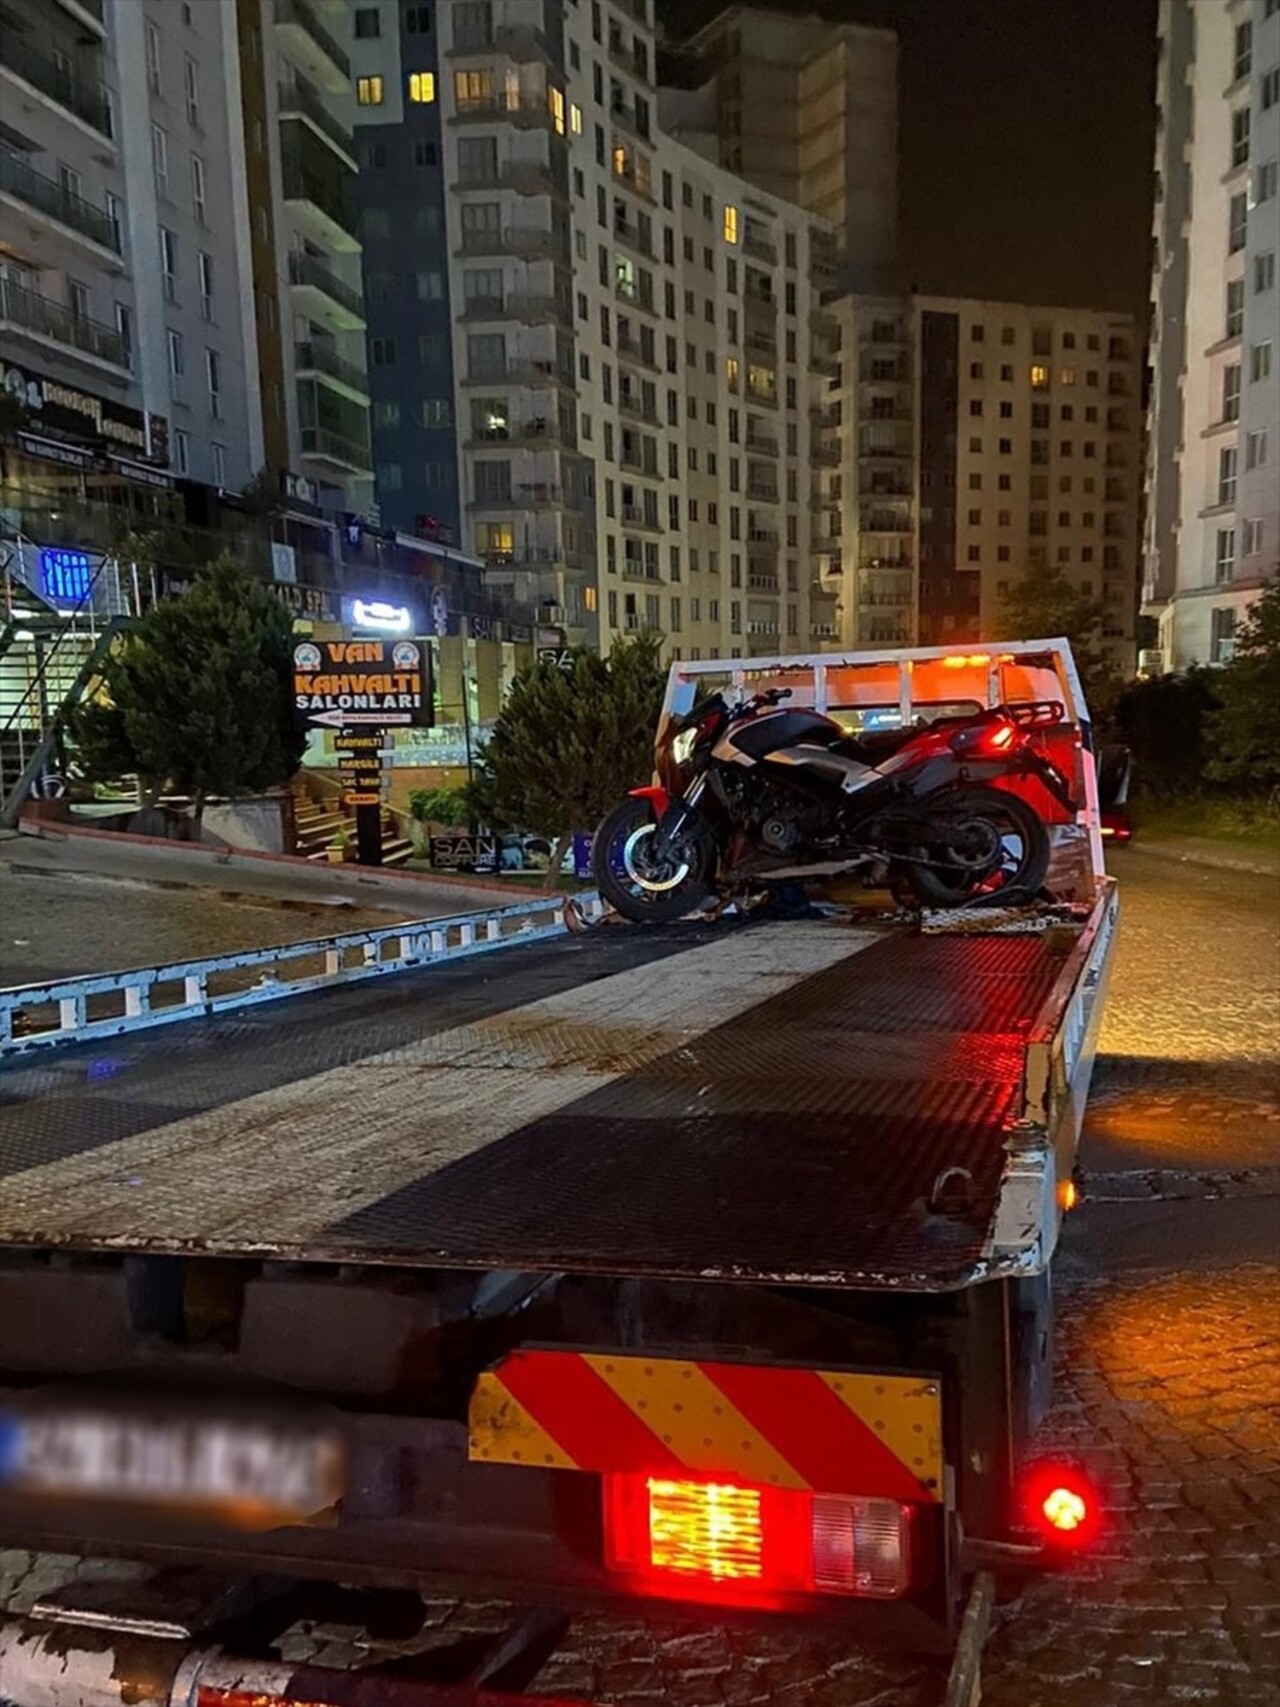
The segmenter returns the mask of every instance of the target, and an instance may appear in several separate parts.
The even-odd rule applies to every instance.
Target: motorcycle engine
[[[761,845],[770,852],[779,855],[789,855],[801,846],[805,838],[805,820],[808,815],[803,807],[774,792],[764,803],[757,820],[756,832]]]

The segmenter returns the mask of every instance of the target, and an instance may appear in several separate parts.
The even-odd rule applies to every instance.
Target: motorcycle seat
[[[869,731],[857,735],[848,735],[835,744],[835,751],[873,767],[883,761],[920,733],[918,727],[910,726],[903,728]]]

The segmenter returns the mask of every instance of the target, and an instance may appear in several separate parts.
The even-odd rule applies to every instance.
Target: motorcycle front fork
[[[697,818],[696,807],[707,787],[705,773],[696,778],[686,794],[680,800],[673,802],[659,823],[654,852],[658,859],[668,858]]]

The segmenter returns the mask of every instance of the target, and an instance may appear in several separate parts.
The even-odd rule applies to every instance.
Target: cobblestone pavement
[[[32,983],[55,977],[119,969],[281,944],[341,932],[383,927],[393,922],[395,914],[343,906],[297,903],[285,907],[266,901],[227,897],[208,889],[170,888],[76,874],[36,874],[19,872],[0,864],[0,985]]]
[[[1277,950],[1280,896],[1266,879],[1144,860],[1138,851],[1126,860],[1122,946],[1085,1150],[1086,1203],[1069,1224],[1057,1271],[1057,1391],[1044,1446],[1079,1456],[1102,1489],[1107,1524],[1099,1547],[1066,1571],[1004,1588],[985,1666],[983,1707],[1173,1707],[1177,1702],[1266,1707],[1280,1699],[1280,1109]],[[938,1707],[944,1671],[934,1662],[852,1651],[847,1643],[801,1631],[668,1626],[637,1620],[583,1619],[538,1680],[538,1689],[630,1707]],[[0,1555],[0,1598],[19,1608],[74,1570],[67,1560]],[[429,1605],[425,1641],[496,1628],[503,1610],[441,1602]],[[349,1630],[298,1628],[288,1638],[290,1656],[343,1665],[359,1657]]]

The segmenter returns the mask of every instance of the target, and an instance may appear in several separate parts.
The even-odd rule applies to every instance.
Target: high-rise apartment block
[[[615,635],[653,628],[686,656],[805,649],[834,633],[834,602],[814,586],[815,542],[829,512],[811,470],[833,454],[819,404],[834,372],[833,324],[818,312],[818,287],[836,279],[836,243],[827,224],[674,141],[659,129],[651,0],[474,0],[433,9],[434,36],[386,2],[355,9],[360,137],[379,490],[411,516],[458,517],[464,542],[487,562],[489,582],[575,639],[607,648]],[[443,441],[449,422],[457,438],[452,468]],[[415,232],[412,267],[405,262],[407,226]],[[442,438],[427,448],[427,422]]]
[[[820,216],[839,236],[844,290],[886,290],[896,288],[898,182],[897,38],[893,31],[734,4],[681,45],[682,87],[663,87],[660,106],[663,128],[769,194]]]
[[[1189,0],[1161,0],[1158,85],[1157,178],[1152,281],[1152,378],[1148,429],[1144,609],[1159,622],[1159,650],[1153,663],[1167,669],[1229,660],[1239,624],[1259,589],[1280,564],[1280,154],[1280,0],[1229,0],[1209,6]]]
[[[1141,372],[1136,326],[1129,316],[973,300],[917,297],[848,297],[832,306],[841,328],[839,544],[823,565],[830,584],[839,588],[842,645],[973,643],[999,631],[1003,595],[1029,572],[1053,568],[1105,609],[1104,640],[1121,668],[1132,663],[1136,611]]]

